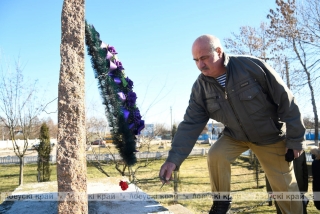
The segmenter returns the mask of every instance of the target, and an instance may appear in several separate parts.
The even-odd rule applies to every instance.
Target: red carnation
[[[124,181],[120,181],[119,185],[123,191],[127,189],[128,189],[128,183]]]

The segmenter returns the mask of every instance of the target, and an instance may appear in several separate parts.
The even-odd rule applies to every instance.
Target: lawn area
[[[205,193],[210,192],[210,187],[206,160],[206,156],[188,157],[180,168],[179,175],[180,181],[178,184],[178,193]],[[259,188],[258,188],[255,180],[254,173],[245,157],[239,157],[232,165],[232,179],[231,188],[233,192],[242,191],[250,193],[255,192],[266,192],[265,183],[265,176],[263,172],[260,173]],[[136,185],[140,187],[143,191],[150,194],[165,193],[173,193],[173,183],[166,185],[160,190],[161,183],[158,178],[159,169],[164,160],[155,160],[146,167],[141,167],[136,173]],[[17,187],[18,181],[19,165],[0,165],[0,192],[11,192]],[[258,204],[267,200],[267,199],[260,201],[244,201],[246,202],[235,201],[232,206],[233,211],[242,210],[241,213],[275,213],[275,206],[268,206],[268,202],[258,207]],[[203,213],[207,213],[212,204],[212,200],[208,197],[201,199],[190,199],[177,201],[178,203],[186,207],[193,212],[197,214]],[[36,182],[37,168],[36,164],[29,164],[24,166],[24,183],[29,183]],[[106,176],[97,169],[92,163],[88,162],[87,175],[89,181],[98,180]],[[113,164],[106,164],[101,167],[111,176],[120,176]],[[311,200],[308,206],[308,213],[320,213],[314,206]],[[51,177],[52,182],[56,180],[56,165],[51,165],[52,172]],[[145,160],[139,160],[137,164],[133,167],[133,171],[146,163]],[[173,203],[173,200],[158,200],[165,206]],[[311,193],[312,189],[311,184],[311,177],[309,183],[309,192]],[[242,211],[248,208],[253,208],[247,211]]]
[[[180,181],[178,189],[178,193],[205,193],[210,192],[210,184],[207,166],[206,156],[199,156],[197,157],[190,157],[185,160],[180,169],[179,175]],[[232,175],[231,188],[233,192],[240,191],[246,192],[249,194],[255,192],[259,192],[266,193],[265,180],[264,172],[260,173],[259,188],[257,188],[254,171],[251,169],[250,165],[245,157],[239,157],[232,165]],[[160,184],[157,177],[158,175],[158,171],[163,162],[164,161],[157,161],[147,168],[141,170],[137,177],[141,179],[145,176],[146,178],[153,179],[146,182],[140,182],[139,187],[146,192],[151,194],[164,192],[173,193],[173,183],[166,185],[160,190]],[[257,205],[267,200],[265,197],[265,200],[259,201],[247,201],[243,202],[235,201],[232,206],[232,210],[242,210],[240,213],[276,213],[274,203],[273,206],[268,206],[268,203],[263,203],[262,207]],[[195,213],[207,213],[212,205],[212,199],[207,197],[203,199],[182,200],[177,202]],[[308,213],[320,213],[314,206],[312,201],[308,206]],[[173,203],[173,201],[163,200],[162,203],[165,206]],[[312,192],[311,178],[309,181],[309,192]],[[245,212],[244,209],[253,208]]]
[[[153,141],[152,143],[148,144],[149,143],[144,144],[140,144],[142,145],[136,149],[140,152],[144,152],[149,151],[149,152],[164,151],[169,149],[170,148],[170,144],[169,141]],[[94,151],[97,155],[100,151],[101,154],[108,153],[118,153],[117,149],[116,149],[115,145],[108,143],[106,145],[102,147],[101,145],[100,147],[97,145],[91,145],[92,151],[90,148],[87,152],[88,154],[92,154],[94,149]],[[209,144],[200,144],[199,147],[204,148],[209,148]],[[160,144],[165,145],[163,148],[159,149]]]

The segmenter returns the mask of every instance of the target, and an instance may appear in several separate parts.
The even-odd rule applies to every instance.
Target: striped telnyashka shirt
[[[222,74],[224,75],[221,75],[218,77],[216,79],[221,86],[224,87],[225,87],[226,77],[226,73]]]

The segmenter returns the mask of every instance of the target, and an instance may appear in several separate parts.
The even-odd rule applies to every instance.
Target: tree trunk
[[[86,160],[85,141],[86,137],[85,120],[85,89],[84,56],[85,22],[84,18],[85,14],[85,0],[80,0],[76,1],[72,0],[64,0],[62,11],[61,24],[61,28],[62,32],[61,37],[60,53],[61,57],[60,73],[58,97],[58,134],[57,157],[57,177],[59,198],[58,209],[58,213],[69,213],[78,214],[88,213],[87,182],[86,173],[87,175]]]
[[[286,74],[286,79],[288,88],[290,89],[290,80],[289,71],[289,67],[288,62],[286,57],[285,60],[285,68],[286,72],[285,70]]]
[[[293,42],[293,47],[296,54],[299,60],[301,65],[303,66],[304,72],[305,72],[307,76],[307,80],[310,91],[311,96],[311,100],[313,108],[314,115],[315,131],[315,145],[317,145],[320,149],[320,145],[318,143],[318,130],[319,130],[317,108],[314,95],[314,92],[310,75],[310,73],[307,68],[305,62],[304,64],[302,59],[297,49],[296,45],[296,41],[294,39]]]
[[[310,91],[312,105],[313,109],[314,116],[314,120],[315,128],[314,126],[315,134],[315,146],[316,144],[319,148],[318,141],[319,136],[318,138],[319,123],[317,111],[317,108],[315,100],[314,91],[311,80],[310,74],[305,67],[305,72],[307,76],[308,84]]]
[[[317,145],[320,149],[320,146],[318,142],[319,134],[318,132],[319,128],[319,121],[317,111],[316,103],[315,101],[313,88],[310,82],[308,82],[310,90],[311,90],[311,97],[313,108],[314,115],[315,131],[315,145]]]
[[[23,185],[23,175],[24,161],[24,157],[21,157],[20,155],[19,160],[20,169],[19,178],[19,185]]]

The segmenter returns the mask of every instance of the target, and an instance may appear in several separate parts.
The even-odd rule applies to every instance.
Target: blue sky
[[[163,123],[170,124],[170,107],[172,107],[172,114],[173,122],[180,122],[183,118],[188,102],[192,85],[199,73],[192,59],[191,46],[194,40],[202,34],[214,34],[222,40],[231,36],[231,32],[238,32],[239,27],[247,25],[257,27],[261,21],[267,21],[266,17],[270,8],[275,8],[275,0],[235,0],[223,1],[201,0],[196,1],[186,0],[152,0],[120,1],[86,0],[86,18],[89,24],[93,24],[99,33],[103,41],[115,47],[128,77],[134,81],[134,89],[138,97],[137,103],[146,123]],[[42,1],[38,0],[13,0],[7,1],[1,0],[0,5],[0,17],[1,31],[0,35],[1,65],[6,58],[12,62],[20,57],[23,67],[24,76],[32,80],[38,79],[41,90],[45,91],[47,102],[55,99],[58,95],[58,86],[60,65],[61,13],[63,1],[55,0]],[[86,55],[86,99],[88,114],[104,118],[104,110],[88,55]],[[53,102],[48,107],[47,111],[56,111],[58,102]],[[42,115],[46,117],[49,116],[57,122],[57,114]]]

